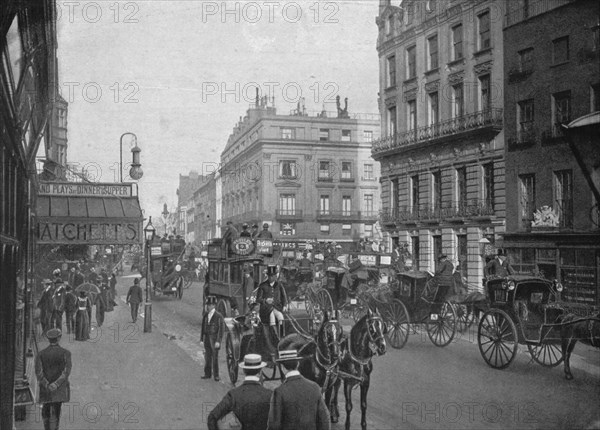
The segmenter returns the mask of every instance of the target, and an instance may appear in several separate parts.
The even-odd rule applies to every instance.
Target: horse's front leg
[[[573,378],[570,367],[570,357],[576,343],[577,342],[573,335],[567,338],[563,338],[562,343],[562,348],[564,363],[564,368],[565,378],[568,380],[572,380]]]
[[[330,415],[332,423],[337,423],[339,419],[338,398],[338,393],[341,383],[341,378],[338,377],[331,388],[328,389],[328,394],[329,392],[331,398],[328,403],[328,407],[330,408]]]
[[[344,385],[345,402],[346,410],[346,414],[345,429],[350,430],[350,420],[351,412],[353,408],[352,401],[352,384],[348,380],[344,380]]]
[[[360,385],[361,395],[360,403],[361,409],[361,426],[362,430],[366,430],[367,428],[366,416],[367,404],[367,396],[370,384],[370,376],[366,373],[364,380]]]

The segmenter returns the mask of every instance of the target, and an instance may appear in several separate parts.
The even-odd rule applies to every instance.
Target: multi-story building
[[[194,171],[190,171],[189,175],[179,175],[179,185],[177,192],[177,232],[179,234],[188,242],[188,223],[190,222],[188,219],[188,209],[190,209],[189,201],[195,189],[200,183],[200,178],[198,172]]]
[[[201,180],[199,184],[193,192],[194,210],[194,242],[198,245],[205,243],[215,237],[215,227],[217,214],[216,211],[216,188],[215,173],[205,176],[201,176]]]
[[[381,0],[377,23],[379,32],[377,46],[380,62],[380,84],[379,103],[382,120],[382,137],[373,143],[372,157],[381,163],[382,205],[382,226],[393,241],[409,243],[416,268],[433,270],[442,251],[455,262],[471,284],[480,285],[485,260],[482,255],[482,242],[496,242],[504,231],[505,212],[503,110],[502,88],[503,80],[503,53],[502,21],[504,2],[488,0],[440,0],[436,1],[404,0],[399,8],[387,0]]]
[[[584,163],[583,168],[576,160],[561,126],[587,114],[600,111],[600,5],[597,1],[575,0],[537,1],[511,0],[505,18],[504,39],[505,52],[504,59],[505,81],[504,87],[506,150],[506,191],[509,196],[506,207],[506,232],[504,243],[516,268],[522,272],[535,271],[547,277],[560,279],[566,288],[563,296],[568,299],[598,305],[600,246],[600,232],[598,228],[598,202],[591,191],[600,181],[600,152],[597,145],[598,129],[596,124],[595,142],[580,150]],[[587,173],[585,165],[591,167]]]
[[[310,116],[303,108],[293,111],[288,115],[279,115],[265,98],[248,108],[247,114],[235,127],[221,156],[221,168],[222,226],[229,220],[235,223],[268,223],[275,238],[291,243],[309,240],[348,242],[356,240],[362,235],[372,235],[379,208],[379,166],[370,157],[372,141],[379,138],[380,123],[377,115],[347,115],[347,109],[338,108],[338,113],[321,112]]]

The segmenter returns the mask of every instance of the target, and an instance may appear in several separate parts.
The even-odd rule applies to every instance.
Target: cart
[[[526,275],[513,275],[508,277],[488,280],[485,285],[489,301],[489,309],[484,312],[479,324],[477,337],[480,353],[487,364],[493,368],[502,369],[508,367],[515,358],[519,344],[527,346],[533,360],[544,366],[553,367],[561,363],[563,359],[560,342],[560,320],[565,309],[559,299],[559,294],[562,288],[558,282]]]

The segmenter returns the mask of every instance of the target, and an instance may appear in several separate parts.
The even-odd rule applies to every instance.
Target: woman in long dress
[[[90,322],[89,315],[91,312],[91,303],[85,292],[81,291],[79,296],[77,300],[77,307],[75,331],[75,339],[79,341],[87,341],[90,337]]]

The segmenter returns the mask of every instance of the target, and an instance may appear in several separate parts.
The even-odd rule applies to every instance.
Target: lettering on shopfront
[[[104,222],[100,223],[70,222],[56,222],[40,220],[37,227],[37,233],[38,243],[56,243],[81,244],[98,243],[121,244],[132,244],[140,242],[139,229],[139,225],[135,223]]]
[[[130,185],[110,184],[92,184],[70,183],[40,183],[39,188],[39,195],[64,196],[84,196],[88,197],[107,196],[114,196],[125,197],[132,196],[132,189]]]

